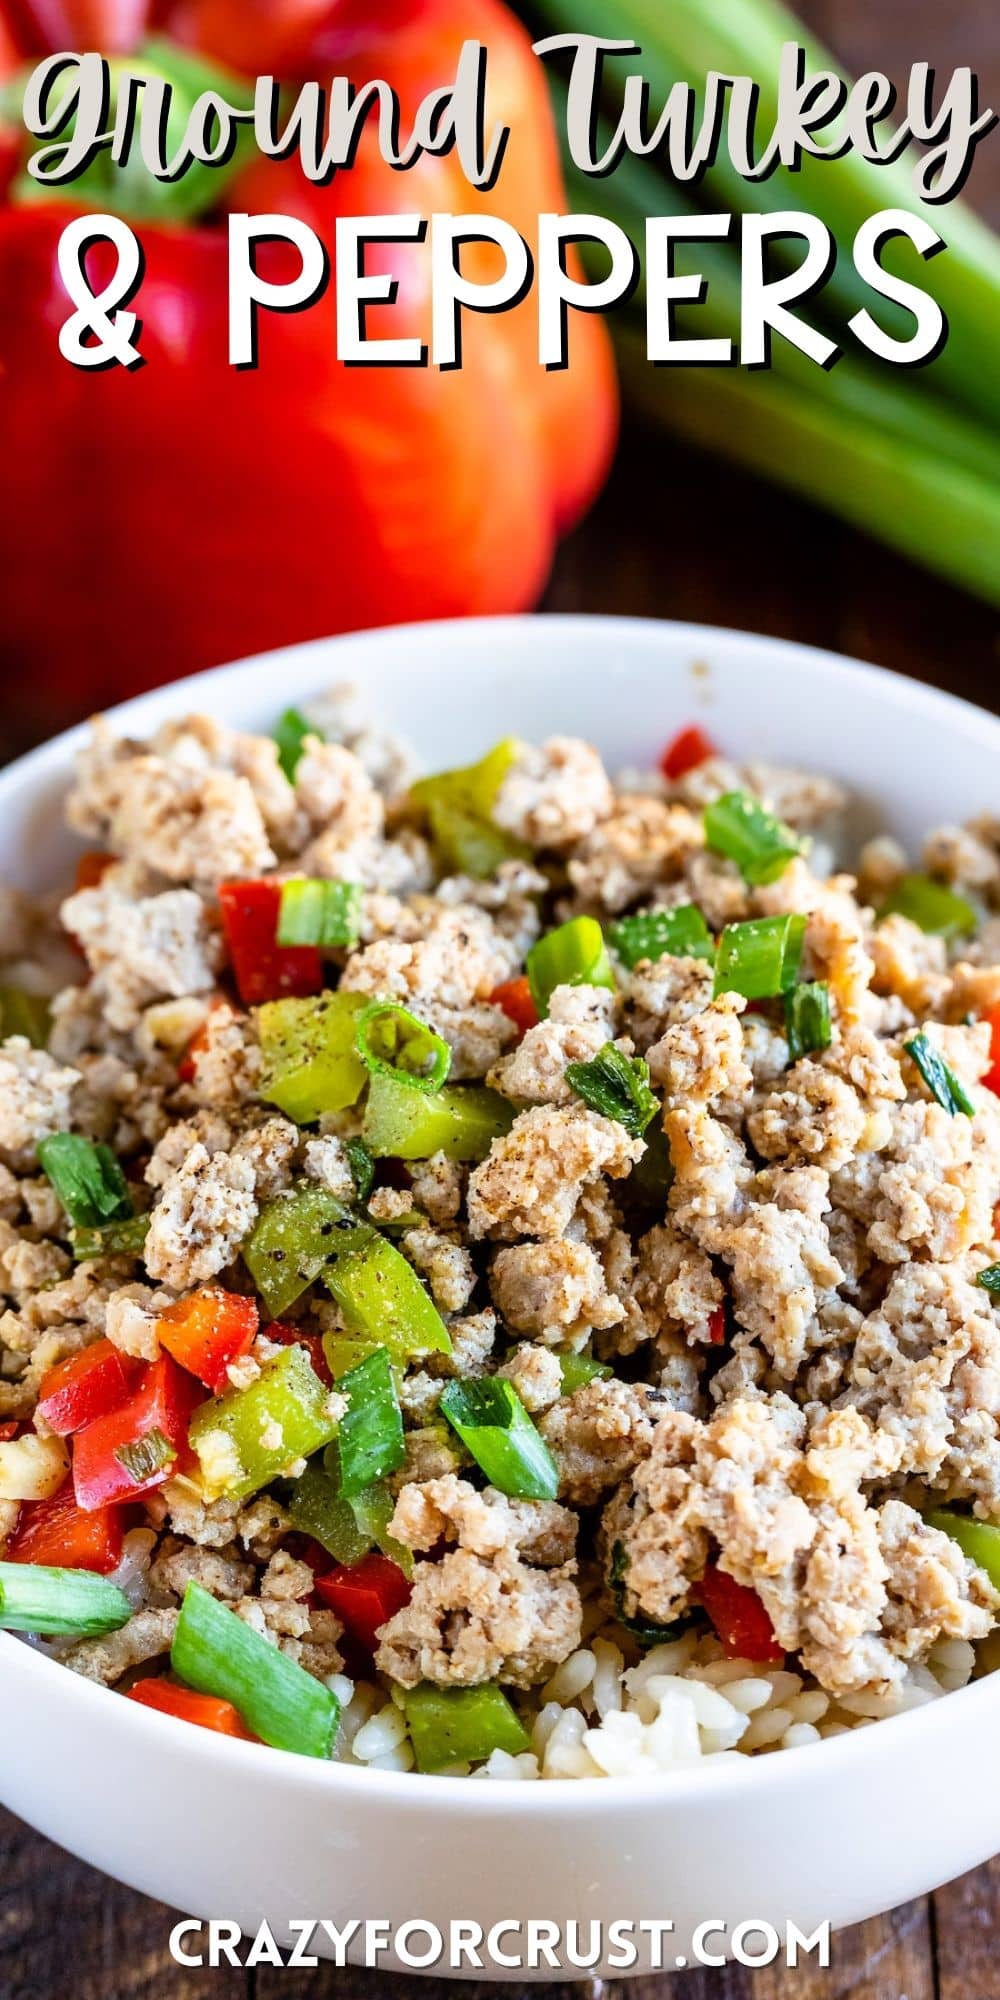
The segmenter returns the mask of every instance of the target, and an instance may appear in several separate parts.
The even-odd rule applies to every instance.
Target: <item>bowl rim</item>
[[[16,1634],[0,1630],[0,1660],[47,1685],[47,1676],[58,1675],[64,1701],[79,1703],[80,1722],[133,1730],[137,1746],[147,1740],[151,1751],[188,1741],[188,1754],[251,1773],[246,1760],[266,1748],[260,1767],[261,1782],[321,1785],[347,1797],[356,1790],[421,1811],[434,1801],[475,1814],[488,1812],[499,1788],[509,1801],[514,1792],[534,1814],[562,1813],[569,1796],[613,1806],[658,1795],[664,1805],[685,1804],[710,1792],[724,1797],[749,1784],[781,1795],[801,1777],[813,1783],[825,1772],[831,1782],[846,1775],[859,1757],[871,1758],[870,1723],[832,1738],[798,1746],[792,1756],[741,1757],[739,1751],[632,1775],[539,1780],[487,1779],[382,1770],[300,1755],[202,1730],[123,1698],[95,1709],[91,1703],[114,1691],[74,1674]],[[756,659],[804,659],[849,690],[874,679],[903,707],[921,710],[963,737],[988,729],[1000,751],[1000,717],[953,693],[835,650],[731,627],[655,618],[581,613],[527,613],[398,624],[311,640],[223,664],[143,692],[100,712],[110,723],[127,728],[142,724],[146,715],[188,706],[193,698],[210,700],[213,687],[236,675],[255,681],[280,667],[307,674],[334,650],[360,662],[387,647],[453,645],[460,634],[511,639],[536,626],[592,638],[596,629],[610,641],[643,642],[668,632],[673,643],[699,653],[721,640]],[[878,1719],[877,1738],[886,1753],[946,1728],[1000,1698],[1000,1680],[992,1674],[900,1713]],[[90,735],[90,721],[66,729],[0,770],[0,809],[67,762]],[[547,671],[570,672],[569,658],[552,660]],[[464,661],[466,670],[481,670],[481,658]]]

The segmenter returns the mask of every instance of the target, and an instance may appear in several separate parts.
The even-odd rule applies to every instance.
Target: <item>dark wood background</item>
[[[999,624],[993,613],[805,505],[665,439],[626,432],[616,470],[599,507],[562,552],[546,603],[550,609],[624,612],[705,620],[842,649],[960,692],[987,707],[998,708]],[[316,2000],[334,1989],[346,2000],[487,2000],[488,1987],[361,1972],[183,1971],[167,1955],[171,1913],[87,1869],[0,1811],[0,1997],[4,2000],[48,2000],[67,1992],[77,2000]],[[828,1972],[696,1971],[629,1984],[633,2000],[719,2000],[998,2000],[1000,1976],[994,1972],[994,1932],[1000,1922],[1000,1859],[936,1894],[839,1936]],[[965,63],[979,69],[984,103],[1000,104],[1000,7],[988,0],[803,0],[799,11],[856,72],[873,66],[901,77],[913,60],[926,59],[946,70]],[[996,134],[981,148],[968,193],[995,224],[1000,224],[1000,139]],[[506,1989],[559,1999],[582,1989],[554,1985]],[[928,1811],[947,1810],[939,1790],[928,1785]],[[114,1809],[112,1801],[94,1801],[95,1811]],[[1,1713],[0,1732],[18,1725]]]

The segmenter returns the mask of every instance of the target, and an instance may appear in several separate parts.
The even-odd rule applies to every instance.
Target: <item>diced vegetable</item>
[[[515,1114],[509,1101],[485,1086],[451,1085],[431,1095],[415,1091],[389,1075],[372,1076],[362,1128],[365,1142],[374,1157],[391,1157],[407,1160],[428,1159],[438,1152],[455,1161],[478,1162],[486,1157],[494,1139],[510,1129]]]
[[[711,1311],[708,1321],[708,1329],[709,1343],[713,1345],[723,1345],[726,1337],[726,1314],[724,1306],[718,1306]]]
[[[322,1457],[332,1459],[332,1471],[318,1459],[311,1461],[292,1488],[287,1507],[296,1529],[312,1538],[340,1564],[355,1565],[375,1544],[408,1574],[412,1567],[412,1557],[387,1531],[396,1504],[390,1487],[379,1481],[354,1496],[343,1496],[338,1492],[339,1468],[336,1443]]]
[[[504,778],[519,750],[515,739],[504,739],[474,765],[444,772],[419,781],[411,787],[410,799],[427,815],[435,847],[444,866],[483,880],[491,876],[505,860],[531,854],[526,844],[492,824],[490,816]]]
[[[78,1505],[86,1511],[133,1499],[164,1484],[168,1477],[188,1464],[187,1436],[191,1417],[203,1398],[202,1387],[164,1352],[143,1371],[140,1383],[127,1402],[96,1420],[75,1435],[73,1451],[73,1483]]]
[[[96,1228],[76,1227],[70,1233],[70,1241],[74,1256],[80,1262],[98,1258],[120,1256],[141,1257],[150,1223],[149,1214],[127,1216]]]
[[[189,1440],[199,1462],[202,1484],[207,1498],[245,1498],[264,1487],[297,1460],[307,1458],[335,1436],[338,1422],[330,1409],[330,1392],[318,1378],[304,1348],[293,1344],[265,1363],[258,1378],[245,1389],[232,1391],[202,1406],[190,1427]]]
[[[395,1245],[367,1225],[357,1231],[353,1245],[338,1256],[323,1272],[323,1281],[340,1307],[348,1332],[384,1345],[394,1363],[428,1352],[451,1352],[451,1342],[446,1326],[415,1271]]]
[[[340,991],[312,998],[275,1000],[260,1007],[255,1017],[264,1062],[259,1094],[301,1125],[312,1122],[324,1112],[340,1110],[356,1102],[366,1081],[366,1071],[355,1049],[356,1021],[367,1004],[365,996]]]
[[[217,1394],[228,1387],[228,1367],[249,1350],[257,1331],[259,1316],[254,1300],[207,1285],[167,1307],[157,1319],[157,1332],[161,1346],[184,1368]]]
[[[965,1556],[985,1573],[996,1588],[1000,1589],[1000,1525],[981,1521],[947,1508],[929,1510],[925,1517],[928,1525],[948,1535],[957,1542]]]
[[[702,763],[718,754],[716,747],[710,737],[697,725],[688,725],[680,730],[667,745],[660,758],[660,768],[667,781],[675,782]]]
[[[101,1338],[80,1352],[67,1358],[48,1371],[40,1383],[38,1412],[48,1429],[61,1437],[71,1435],[95,1419],[120,1406],[129,1397],[136,1375],[136,1365],[106,1338]]]
[[[790,1059],[793,1063],[808,1054],[827,1048],[831,1043],[832,1029],[829,1002],[829,989],[826,981],[800,983],[785,994],[785,1025]]]
[[[714,995],[731,990],[751,999],[775,997],[789,991],[795,984],[801,959],[807,919],[803,914],[752,919],[726,927],[719,941],[714,982]]]
[[[489,996],[490,1003],[501,1008],[522,1035],[530,1028],[538,1024],[538,1015],[532,995],[529,979],[523,975],[503,982],[492,990]]]
[[[362,894],[362,887],[359,883],[311,878],[292,878],[282,884],[276,937],[279,946],[314,946],[326,949],[351,946],[359,937]]]
[[[747,882],[754,885],[770,883],[780,877],[792,859],[803,851],[804,844],[791,829],[773,815],[751,794],[735,791],[723,795],[704,808],[703,820],[708,848],[735,862]]]
[[[6,1552],[9,1560],[60,1568],[83,1569],[105,1574],[116,1569],[122,1557],[125,1510],[116,1505],[85,1512],[77,1504],[71,1479],[65,1478],[62,1487],[48,1499],[26,1503],[21,1507],[14,1534]]]
[[[576,1390],[593,1380],[609,1378],[613,1372],[612,1368],[589,1355],[569,1352],[558,1356],[561,1374],[561,1395],[568,1396],[574,1394]]]
[[[441,1688],[425,1682],[405,1693],[404,1708],[418,1770],[433,1773],[452,1763],[473,1763],[485,1760],[497,1748],[515,1756],[531,1748],[530,1739],[506,1696],[496,1684],[464,1688]]]
[[[123,1626],[132,1615],[132,1607],[123,1592],[103,1576],[77,1569],[48,1567],[22,1562],[0,1562],[0,1629],[50,1636],[97,1637]]]
[[[45,996],[31,993],[17,986],[4,984],[0,986],[0,1037],[5,1039],[16,1036],[25,1038],[36,1048],[46,1048],[51,1025],[51,1009],[49,1001]]]
[[[353,1138],[344,1142],[344,1149],[348,1160],[357,1200],[361,1204],[366,1203],[374,1182],[375,1166],[373,1156],[363,1139]]]
[[[623,1198],[631,1210],[650,1215],[650,1220],[662,1221],[667,1199],[674,1173],[668,1140],[661,1123],[650,1124],[645,1135],[645,1150],[623,1184]]]
[[[251,1730],[266,1744],[323,1759],[332,1755],[339,1719],[339,1703],[330,1689],[252,1629],[193,1580],[187,1586],[171,1649],[171,1666],[177,1677],[199,1692],[231,1702]]]
[[[377,1000],[365,1006],[356,1023],[355,1048],[370,1075],[387,1076],[405,1087],[430,1094],[437,1092],[446,1080],[450,1068],[451,1050],[446,1041],[413,1013],[394,1000]]]
[[[1000,1294],[1000,1264],[994,1264],[985,1268],[978,1273],[975,1280],[976,1284],[993,1294]]]
[[[42,1139],[37,1146],[39,1160],[71,1222],[80,1227],[96,1229],[113,1220],[131,1217],[133,1205],[127,1181],[114,1154],[109,1147],[70,1133],[56,1133]]]
[[[307,736],[321,737],[321,731],[296,707],[289,707],[282,713],[272,734],[278,749],[278,759],[281,767],[290,782],[294,782],[295,775]]]
[[[880,919],[897,913],[907,918],[925,932],[949,938],[974,935],[978,928],[979,918],[975,907],[966,899],[944,884],[925,874],[916,872],[904,875],[889,894],[879,913]]]
[[[270,1322],[266,1329],[265,1340],[280,1346],[298,1345],[305,1349],[315,1373],[327,1388],[333,1388],[334,1377],[327,1361],[323,1334],[316,1330],[311,1330],[303,1323],[292,1323]],[[353,1365],[354,1356],[344,1367]]]
[[[769,1615],[755,1591],[739,1582],[716,1565],[710,1565],[692,1595],[703,1605],[728,1657],[741,1658],[763,1663],[778,1663],[785,1657],[776,1639]]]
[[[257,1741],[232,1703],[218,1697],[199,1693],[157,1675],[143,1680],[127,1691],[127,1697],[144,1706],[194,1725],[246,1741]]]
[[[381,1627],[410,1600],[412,1586],[398,1565],[379,1553],[370,1553],[351,1566],[340,1566],[326,1575],[316,1576],[316,1594],[339,1616],[346,1630],[368,1656],[374,1656]]]
[[[916,1066],[927,1088],[937,1103],[951,1115],[958,1113],[973,1116],[975,1107],[961,1082],[925,1034],[920,1032],[904,1043],[904,1047]]]
[[[0,1442],[0,1501],[42,1501],[57,1493],[65,1478],[67,1469],[67,1456],[62,1440],[57,1437],[42,1438],[32,1430],[21,1436]]]
[[[654,961],[664,955],[711,960],[715,951],[714,941],[701,911],[692,903],[668,910],[653,910],[620,919],[609,928],[611,944],[624,965],[631,971],[642,960]]]
[[[650,1087],[648,1066],[642,1058],[628,1056],[609,1040],[592,1060],[567,1064],[565,1077],[572,1089],[591,1109],[621,1124],[631,1136],[640,1138],[661,1107]]]
[[[91,850],[78,855],[74,876],[74,887],[76,892],[99,886],[109,868],[115,864],[115,856],[107,851]]]
[[[559,1474],[554,1457],[510,1382],[497,1376],[478,1380],[449,1383],[440,1400],[440,1409],[493,1486],[512,1497],[554,1499],[558,1494]]]
[[[340,1470],[339,1491],[348,1498],[397,1469],[405,1460],[402,1416],[387,1349],[380,1346],[335,1383],[338,1393],[349,1397],[349,1407],[340,1420],[336,1445]]]
[[[532,946],[527,955],[526,967],[532,996],[539,1018],[547,1016],[550,996],[558,986],[586,984],[615,990],[615,979],[600,925],[592,916],[578,916],[546,933]]]
[[[280,946],[276,939],[281,900],[281,885],[273,879],[251,881],[224,883],[218,889],[223,931],[238,992],[245,1005],[258,1005],[284,997],[305,997],[322,992],[324,967],[316,946]]]
[[[357,1225],[351,1213],[338,1199],[318,1184],[302,1183],[264,1206],[253,1231],[242,1249],[242,1257],[270,1313],[275,1318],[288,1309],[317,1277],[345,1235],[349,1241]]]
[[[691,1613],[684,1613],[667,1625],[626,1613],[625,1604],[626,1582],[629,1564],[624,1544],[619,1541],[612,1545],[608,1581],[618,1623],[644,1648],[673,1642],[687,1630],[692,1622]]]

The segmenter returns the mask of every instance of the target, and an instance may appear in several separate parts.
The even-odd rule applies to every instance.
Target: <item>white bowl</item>
[[[693,1929],[711,1918],[731,1928],[752,1917],[812,1930],[855,1922],[938,1885],[1000,1849],[1000,1681],[985,1680],[923,1708],[827,1742],[714,1770],[713,1763],[639,1781],[486,1782],[401,1775],[330,1765],[210,1735],[108,1694],[0,1634],[4,1723],[0,1799],[34,1826],[89,1862],[188,1913],[235,1920],[251,1934],[266,1915],[280,1939],[295,1918],[427,1920],[446,1931],[449,1922],[674,1920],[665,1966],[691,1960]],[[597,742],[611,766],[650,761],[678,724],[700,718],[732,752],[800,763],[845,779],[857,792],[864,830],[883,825],[914,847],[927,826],[996,806],[1000,721],[950,697],[861,664],[795,645],[704,628],[624,620],[515,618],[392,629],[294,648],[157,690],[114,711],[120,728],[140,734],[193,707],[266,731],[281,708],[346,678],[364,686],[372,715],[409,737],[432,768],[467,759],[504,734],[579,733]],[[72,851],[58,812],[80,730],[59,738],[0,775],[0,874],[34,890],[63,880]],[[477,1977],[525,1978],[533,1969],[486,1963]],[[501,1941],[509,1955],[526,1949],[524,1933]],[[656,1963],[642,1938],[636,1971]]]

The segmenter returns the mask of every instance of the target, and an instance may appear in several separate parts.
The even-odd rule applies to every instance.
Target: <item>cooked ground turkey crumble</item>
[[[49,1370],[105,1336],[136,1369],[156,1362],[163,1313],[202,1286],[253,1294],[242,1252],[266,1207],[303,1185],[326,1191],[385,1232],[420,1278],[448,1331],[451,1351],[414,1352],[396,1377],[406,1434],[387,1537],[413,1557],[411,1595],[385,1622],[367,1668],[313,1586],[324,1556],[292,1523],[297,1460],[250,1497],[230,1497],[194,1463],[135,1502],[118,1575],[136,1609],[121,1630],[53,1648],[70,1668],[108,1685],[166,1672],[181,1601],[192,1578],[342,1699],[338,1756],[402,1769],[412,1765],[405,1691],[500,1684],[526,1728],[531,1747],[479,1764],[488,1776],[584,1776],[816,1740],[951,1688],[991,1663],[1000,1594],[928,1510],[1000,1518],[1000,1332],[992,1294],[975,1280],[999,1258],[1000,1100],[985,1084],[1000,966],[1000,823],[936,829],[918,866],[976,906],[979,933],[949,942],[898,913],[875,917],[911,865],[887,837],[867,844],[854,875],[827,872],[825,842],[844,800],[827,779],[709,756],[671,783],[657,774],[611,783],[594,748],[568,737],[512,748],[489,814],[498,848],[488,874],[442,873],[440,849],[401,752],[350,727],[335,700],[317,706],[290,781],[272,741],[191,716],[137,744],[97,723],[66,803],[68,825],[106,858],[70,896],[40,908],[0,891],[4,986],[52,996],[46,1047],[13,1034],[0,1052],[0,1425],[46,1437],[35,1403]],[[298,1124],[269,1101],[257,1008],[238,999],[219,910],[222,884],[303,877],[360,885],[357,942],[322,953],[328,988],[404,1005],[448,1044],[450,1084],[484,1084],[510,1109],[480,1161],[381,1159],[362,1203],[350,1143],[361,1135],[365,1099]],[[799,980],[825,989],[829,1042],[791,1053],[784,1001],[719,989],[710,954],[636,959],[614,948],[621,917],[695,906],[713,935],[753,918],[806,917]],[[149,1226],[140,1251],[75,1258],[70,1219],[38,1160],[38,1142],[66,1131],[110,1147]],[[558,1468],[558,1497],[528,1500],[492,1487],[438,1407],[451,1381],[507,1382]],[[581,914],[603,925],[615,984],[556,984],[543,1019],[508,1003],[538,937]],[[778,873],[756,884],[706,839],[705,806],[737,792],[761,801],[795,837]],[[655,1115],[641,1133],[581,1095],[573,1076],[612,1045],[655,1094]],[[302,1336],[344,1334],[343,1311],[317,1279],[279,1317]],[[282,1350],[261,1325],[223,1387],[245,1392]],[[948,1105],[912,1051],[920,1036],[972,1112]],[[0,1554],[13,1553],[32,1500],[0,1499]],[[731,1624],[717,1615],[719,1578],[743,1589]],[[740,1651],[748,1600],[767,1643]],[[603,1364],[567,1376],[573,1356]]]

